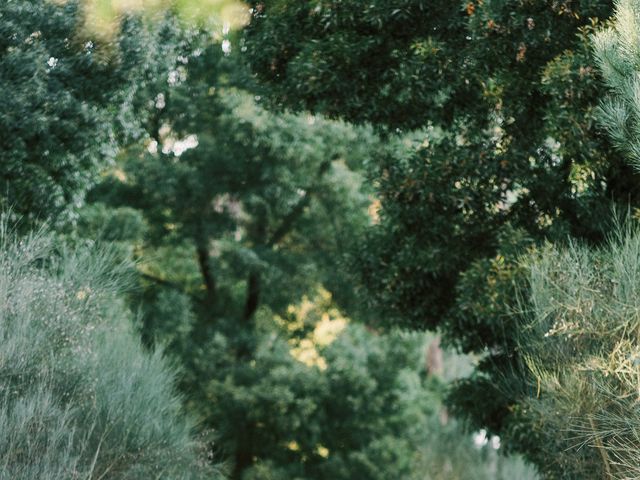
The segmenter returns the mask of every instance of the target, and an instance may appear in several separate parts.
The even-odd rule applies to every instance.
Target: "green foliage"
[[[621,233],[606,246],[596,250],[573,244],[567,248],[547,247],[533,258],[531,266],[531,296],[527,314],[518,342],[530,379],[530,386],[518,409],[521,422],[528,425],[531,442],[528,454],[540,468],[546,478],[635,478],[639,475],[636,448],[639,419],[637,409],[638,383],[637,370],[638,338],[638,273],[640,269],[640,237],[636,230]]]
[[[385,480],[389,478],[478,479],[535,478],[535,474],[518,459],[502,459],[489,447],[481,449],[474,446],[469,435],[453,420],[443,420],[442,394],[445,388],[443,378],[425,375],[423,358],[425,343],[425,335],[400,333],[382,335],[371,332],[359,325],[350,325],[326,346],[316,345],[323,361],[305,364],[293,345],[297,345],[296,335],[272,332],[261,336],[252,361],[240,364],[229,352],[228,340],[219,335],[195,354],[204,398],[192,400],[188,406],[217,426],[222,456],[234,456],[237,462],[250,451],[257,459],[240,475],[241,479],[345,479],[360,478]],[[445,363],[448,370],[465,359],[447,356]],[[504,463],[504,476],[496,473],[495,463]],[[511,477],[506,473],[509,468],[519,468],[519,476]]]
[[[408,339],[375,336],[360,327],[353,326],[341,334],[335,342],[321,351],[326,363],[326,369],[303,363],[292,356],[290,344],[274,334],[262,336],[251,362],[238,364],[234,356],[212,357],[210,353],[203,357],[199,368],[205,368],[203,393],[210,404],[200,401],[194,409],[210,417],[211,423],[219,428],[220,444],[235,456],[236,462],[242,462],[244,455],[253,454],[256,458],[243,474],[242,478],[291,478],[320,479],[381,478],[405,478],[412,472],[414,452],[424,433],[414,425],[422,423],[433,407],[433,402],[419,377],[417,368],[420,352],[418,338]],[[219,335],[205,349],[221,355],[230,350]]]
[[[273,105],[306,108],[361,122],[372,122],[387,134],[391,144],[376,155],[370,174],[381,204],[379,223],[368,230],[356,260],[373,311],[379,312],[379,323],[441,329],[446,341],[466,351],[488,354],[471,377],[458,383],[450,398],[454,411],[467,416],[473,425],[500,434],[507,447],[525,452],[536,447],[520,422],[518,401],[527,388],[516,346],[518,325],[517,300],[525,293],[519,285],[527,272],[519,263],[520,256],[546,240],[564,242],[569,235],[593,244],[602,244],[610,228],[611,205],[638,206],[637,176],[597,128],[598,106],[603,95],[590,53],[590,33],[613,12],[608,2],[590,1],[573,2],[505,0],[450,2],[398,1],[291,2],[276,0],[256,3],[246,35],[247,57]]]
[[[352,120],[420,128],[425,124],[427,111],[443,115],[460,104],[449,92],[461,80],[455,51],[465,45],[464,15],[455,1],[402,0],[397,2],[348,0],[337,3],[320,1],[298,2],[276,0],[253,2],[252,21],[249,26],[246,47],[259,80],[268,87],[275,100],[300,110],[308,109]]]
[[[190,258],[182,262],[195,267],[184,272],[188,277],[174,275],[163,279],[185,284],[188,292],[208,304],[209,323],[219,316],[234,322],[245,310],[249,319],[257,307],[256,298],[278,311],[319,282],[325,284],[341,301],[353,303],[348,276],[336,268],[356,232],[368,224],[367,208],[370,201],[361,171],[369,152],[377,148],[378,141],[369,129],[352,127],[340,122],[330,122],[319,117],[271,114],[257,107],[250,96],[229,86],[239,75],[233,58],[224,56],[220,45],[207,39],[194,38],[184,57],[175,82],[157,84],[155,109],[146,144],[125,151],[112,172],[92,194],[92,199],[114,206],[132,207],[142,214],[148,230],[144,243],[151,249],[172,248],[191,249]],[[254,299],[244,294],[250,283],[255,284]],[[271,286],[262,289],[257,283]]]
[[[355,235],[369,224],[369,197],[362,172],[367,157],[380,143],[370,130],[307,115],[273,114],[256,106],[249,95],[233,88],[234,79],[242,73],[232,57],[224,56],[219,44],[194,37],[175,83],[157,84],[155,111],[147,142],[123,152],[114,169],[90,196],[96,203],[85,210],[81,236],[100,234],[116,240],[129,238],[140,261],[142,292],[138,300],[143,313],[142,336],[148,344],[164,344],[185,369],[180,384],[188,397],[187,408],[218,433],[214,453],[230,460],[234,479],[280,473],[285,478],[345,478],[377,476],[403,477],[410,471],[413,445],[403,428],[409,425],[390,417],[404,388],[395,384],[399,371],[409,367],[406,357],[388,358],[390,370],[375,370],[367,358],[382,367],[393,341],[385,339],[379,350],[366,353],[364,334],[371,345],[383,340],[359,330],[357,341],[334,354],[339,371],[330,375],[293,357],[290,341],[303,338],[319,319],[312,320],[292,337],[274,325],[273,317],[288,318],[288,306],[321,284],[331,291],[341,305],[355,310],[357,304],[349,274],[339,267]],[[368,407],[368,395],[378,394],[381,401]],[[113,220],[113,226],[96,230],[96,225]],[[357,368],[349,364],[357,360],[364,363]],[[416,348],[402,355],[416,356]],[[334,451],[327,459],[325,450]]]
[[[80,212],[78,221],[76,226],[85,238],[98,239],[104,242],[134,242],[143,236],[146,230],[146,226],[143,218],[140,212],[129,207],[115,208],[110,208],[104,204],[100,203],[94,203],[86,206]]]
[[[421,128],[430,122],[451,124],[460,114],[470,120],[475,116],[485,117],[487,108],[494,109],[499,102],[506,121],[511,115],[515,119],[530,112],[521,105],[500,102],[501,98],[523,96],[542,100],[539,94],[529,88],[531,82],[536,82],[540,67],[576,44],[577,28],[588,23],[589,17],[606,18],[611,9],[606,2],[586,1],[575,4],[547,1],[540,4],[519,0],[496,0],[453,2],[428,2],[423,0],[373,1],[350,0],[338,2],[253,1],[252,20],[247,30],[246,41],[247,52],[253,69],[278,104],[317,111],[354,120],[405,128]],[[534,112],[544,105],[529,105]]]
[[[234,88],[238,78],[246,78],[232,55],[224,55],[219,44],[194,37],[184,56],[175,84],[157,84],[150,96],[156,99],[147,141],[122,153],[115,167],[90,196],[95,203],[86,209],[80,235],[109,235],[113,240],[129,239],[132,253],[139,257],[141,293],[136,299],[142,310],[142,335],[148,345],[165,345],[169,354],[183,366],[181,381],[187,409],[218,434],[211,453],[218,459],[228,461],[233,479],[412,478],[424,470],[437,474],[441,464],[427,452],[442,432],[435,417],[441,406],[442,382],[425,375],[422,359],[424,339],[422,335],[383,335],[355,325],[347,327],[332,343],[317,343],[314,334],[326,317],[339,317],[338,306],[351,314],[366,313],[355,295],[353,281],[343,262],[355,238],[372,221],[367,211],[372,201],[364,181],[364,164],[383,147],[371,130],[308,115],[274,114],[259,108],[248,94]],[[462,478],[471,478],[488,464],[460,428],[452,424],[447,430],[448,442],[464,441],[450,460]],[[307,294],[314,299],[298,309],[294,305]],[[319,299],[314,297],[319,285],[326,289]],[[96,228],[106,221],[113,227]]]
[[[615,144],[628,156],[631,163],[637,168],[640,161],[640,144],[638,92],[640,91],[640,85],[636,73],[640,68],[638,61],[640,24],[638,17],[640,6],[635,0],[616,1],[616,10],[612,25],[608,28],[599,31],[594,38],[594,48],[598,65],[610,92],[606,100],[602,102],[600,119]]]
[[[0,94],[4,100],[0,120],[0,203],[25,219],[41,219],[67,220],[74,208],[82,204],[86,191],[96,183],[98,173],[113,161],[119,143],[126,143],[139,134],[145,116],[139,112],[139,93],[145,89],[147,77],[158,77],[162,69],[167,72],[173,58],[166,43],[171,27],[162,21],[156,28],[131,17],[122,20],[120,34],[107,44],[94,35],[82,34],[78,29],[83,14],[79,1],[55,2],[47,0],[12,0],[2,2],[0,10]]]
[[[173,391],[174,373],[158,353],[150,355],[143,351],[132,325],[132,316],[120,298],[123,266],[115,264],[108,250],[79,251],[59,254],[47,235],[37,235],[19,240],[5,230],[0,234],[0,334],[3,340],[0,350],[0,445],[0,479],[55,479],[88,478],[133,479],[164,478],[170,479],[209,478],[214,474],[196,454],[194,441],[190,439],[191,426],[182,419],[180,399]]]

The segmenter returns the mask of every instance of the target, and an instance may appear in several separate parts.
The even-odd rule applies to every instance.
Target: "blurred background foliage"
[[[48,0],[56,4],[63,5],[74,1],[80,5],[83,15],[82,31],[89,35],[96,35],[104,40],[108,41],[119,33],[122,17],[139,14],[151,20],[161,18],[166,12],[171,12],[188,25],[196,25],[209,28],[213,27],[229,29],[237,29],[243,27],[249,21],[249,13],[248,8],[243,2],[236,0]]]

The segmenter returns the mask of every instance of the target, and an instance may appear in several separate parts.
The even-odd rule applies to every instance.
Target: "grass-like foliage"
[[[114,265],[114,257],[107,251],[64,252],[46,235],[33,235],[28,238],[14,238],[3,226],[0,238],[0,480],[119,479],[176,479],[215,478],[197,458],[194,442],[190,438],[190,426],[180,415],[180,399],[173,392],[174,374],[158,354],[146,354],[133,330],[131,315],[120,298],[122,269]]]
[[[616,479],[640,478],[640,390],[640,231],[626,229],[602,249],[594,250],[575,245],[565,248],[549,247],[536,257],[531,268],[531,309],[520,339],[521,353],[532,375],[530,395],[520,413],[531,420],[531,437],[538,455],[537,463],[544,466],[544,473],[547,478]]]

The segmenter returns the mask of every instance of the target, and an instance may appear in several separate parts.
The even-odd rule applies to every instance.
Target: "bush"
[[[598,251],[575,245],[566,248],[549,247],[536,257],[531,268],[531,300],[527,322],[523,327],[519,343],[521,352],[531,377],[529,395],[517,408],[516,414],[528,420],[530,427],[528,436],[531,440],[530,458],[540,467],[546,478],[638,478],[640,474],[640,455],[636,447],[640,441],[640,411],[638,407],[640,380],[637,369],[640,362],[640,232],[627,231]]]
[[[45,234],[17,240],[4,228],[0,235],[0,405],[0,480],[71,479],[177,479],[210,478],[213,473],[196,455],[195,444],[190,438],[190,426],[180,415],[180,399],[173,392],[174,374],[158,353],[151,355],[144,352],[133,329],[131,315],[119,296],[122,286],[122,266],[114,266],[113,255],[101,250],[68,252],[56,247]]]

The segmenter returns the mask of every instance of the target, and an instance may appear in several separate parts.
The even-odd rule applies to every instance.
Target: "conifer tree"
[[[594,38],[594,50],[599,68],[610,93],[602,103],[600,120],[617,147],[623,151],[629,161],[636,169],[640,167],[640,82],[638,75],[640,65],[638,54],[640,50],[640,22],[638,18],[640,11],[640,5],[633,0],[617,1],[613,26],[599,31]]]
[[[637,410],[638,388],[638,269],[640,258],[640,245],[637,227],[618,229],[608,245],[596,249],[577,244],[566,246],[548,246],[529,259],[530,298],[526,305],[527,312],[520,326],[517,344],[530,379],[528,394],[522,397],[517,410],[520,427],[527,430],[529,437],[526,452],[527,458],[535,463],[546,479],[620,479],[637,478],[639,474],[637,448],[639,419]]]

